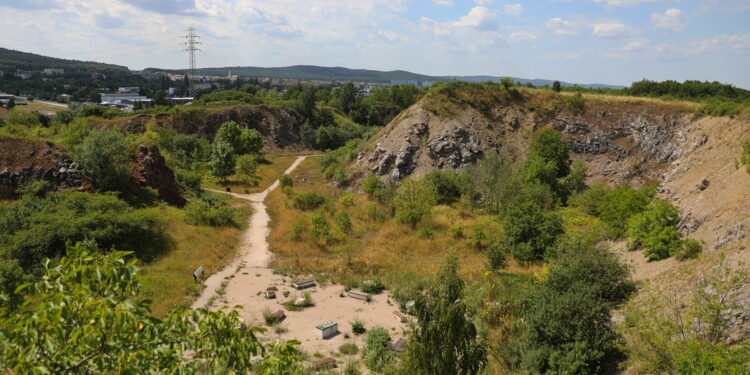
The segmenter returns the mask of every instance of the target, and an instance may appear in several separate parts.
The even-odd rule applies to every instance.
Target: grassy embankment
[[[143,284],[142,296],[153,301],[152,311],[155,316],[164,316],[171,308],[188,306],[192,298],[200,291],[191,274],[201,265],[204,269],[204,278],[221,269],[233,259],[242,233],[248,225],[252,210],[250,202],[217,194],[235,208],[234,226],[216,227],[201,225],[197,226],[186,223],[184,210],[164,205],[147,209],[153,212],[159,219],[166,233],[173,241],[173,248],[155,261],[141,265],[140,277]]]

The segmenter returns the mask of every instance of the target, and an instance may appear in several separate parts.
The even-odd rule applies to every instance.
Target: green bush
[[[363,359],[366,366],[372,370],[378,372],[380,371],[393,361],[393,355],[390,349],[391,338],[387,330],[381,327],[376,327],[368,331],[365,341],[366,345],[364,352]]]
[[[743,165],[745,165],[747,173],[750,173],[750,139],[742,141],[742,152],[741,150],[740,160]]]
[[[354,194],[348,193],[344,193],[339,199],[339,203],[344,207],[350,207],[354,206],[356,202],[356,198]]]
[[[379,209],[377,204],[373,202],[366,202],[363,207],[368,217],[372,220],[376,221],[381,222],[385,220],[385,216]]]
[[[317,192],[303,192],[295,195],[292,199],[294,208],[306,211],[314,210],[322,206],[327,203],[327,198],[321,194]]]
[[[102,249],[134,250],[140,258],[148,260],[168,248],[168,243],[155,216],[143,210],[135,210],[125,202],[110,194],[95,194],[76,192],[62,192],[48,195],[44,198],[26,197],[14,203],[0,206],[0,253],[12,259],[17,259],[22,267],[27,270],[40,265],[42,258],[57,258],[64,254],[66,242],[76,242],[89,239]]]
[[[546,212],[533,202],[513,204],[509,207],[503,223],[503,233],[502,242],[508,247],[515,258],[521,261],[529,261],[541,259],[552,249],[558,236],[563,233],[562,223],[559,215],[554,212]]]
[[[610,234],[615,238],[619,238],[626,234],[628,223],[631,217],[644,211],[651,200],[652,194],[649,189],[636,190],[629,187],[622,187],[607,192],[601,197],[601,201],[596,206],[596,216],[600,217],[608,226]]]
[[[298,242],[302,240],[305,232],[308,230],[308,223],[306,219],[302,216],[298,216],[292,223],[290,234],[290,239],[293,241]]]
[[[348,234],[352,232],[352,223],[351,219],[349,215],[346,211],[342,211],[335,215],[335,221],[338,227],[343,233]]]
[[[704,244],[703,242],[693,239],[684,239],[675,254],[676,259],[680,260],[680,261],[688,259],[694,259],[698,257],[702,251]]]
[[[379,278],[374,278],[372,279],[366,280],[361,283],[360,288],[363,292],[370,294],[378,294],[386,288],[382,283]]]
[[[672,255],[677,251],[681,244],[681,234],[677,231],[676,226],[679,222],[679,210],[674,206],[661,199],[657,199],[648,206],[645,211],[640,214],[633,216],[628,223],[627,233],[629,237],[629,248],[635,248],[644,247],[644,253],[649,260],[659,260],[664,259]]]
[[[459,201],[462,195],[470,190],[471,182],[467,174],[463,172],[434,170],[423,177],[426,181],[434,186],[437,193],[437,202],[441,204],[449,204]]]
[[[342,344],[339,348],[339,352],[342,354],[347,355],[353,355],[358,353],[358,348],[356,344],[352,343],[344,343],[346,344]]]
[[[290,176],[286,174],[282,174],[279,178],[279,186],[282,188],[289,187],[289,188],[293,187],[293,180]]]
[[[504,268],[507,264],[507,259],[503,250],[499,243],[491,243],[484,252],[486,252],[488,269],[492,271],[498,270]]]
[[[131,156],[129,152],[128,142],[125,135],[116,130],[92,131],[74,150],[73,159],[79,163],[85,175],[91,178],[95,186],[102,191],[122,191],[130,187],[130,164]]]
[[[187,223],[194,225],[227,226],[235,225],[234,218],[235,210],[224,202],[217,200],[208,201],[195,199],[188,202],[184,209],[185,211],[185,219]]]
[[[378,176],[371,173],[364,179],[363,184],[363,189],[366,194],[372,199],[379,200],[380,194],[384,187],[383,183]]]
[[[423,179],[419,180],[410,178],[403,181],[397,191],[396,195],[393,200],[393,205],[395,208],[395,216],[398,222],[410,225],[414,229],[422,220],[425,216],[429,215],[433,207],[437,202],[437,193],[435,186]]]
[[[312,225],[310,233],[314,239],[321,239],[328,240],[330,237],[330,232],[327,220],[323,212],[318,210],[312,217]]]
[[[350,323],[351,324],[352,332],[356,335],[360,335],[365,333],[366,331],[363,321],[359,320],[355,320]]]

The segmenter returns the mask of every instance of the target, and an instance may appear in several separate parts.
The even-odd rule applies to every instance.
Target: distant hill
[[[0,70],[14,72],[17,70],[32,71],[39,71],[46,68],[63,69],[72,72],[126,73],[130,70],[124,66],[94,62],[63,59],[51,57],[2,48],[0,48]]]
[[[325,67],[310,65],[297,65],[285,67],[227,67],[205,68],[197,69],[197,73],[203,75],[219,76],[236,75],[246,78],[250,77],[282,79],[346,81],[354,81],[384,83],[389,83],[393,80],[441,81],[461,80],[474,82],[487,81],[499,81],[504,77],[498,76],[430,76],[401,70],[389,71],[382,71],[362,69],[352,69],[341,67]],[[537,79],[529,79],[513,77],[508,77],[523,84],[530,82],[536,86],[552,85],[555,80]],[[601,84],[577,84],[582,87],[599,88],[610,88],[621,89],[625,86]],[[146,68],[147,72],[165,72],[184,73],[186,70],[167,70],[155,68]],[[561,82],[565,86],[573,86],[575,83]]]

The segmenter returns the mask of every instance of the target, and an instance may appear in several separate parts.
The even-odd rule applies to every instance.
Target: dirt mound
[[[173,113],[150,115],[145,114],[132,117],[118,118],[110,120],[92,120],[92,125],[97,128],[117,127],[129,133],[140,133],[144,132],[148,123],[153,122],[163,127],[185,134],[193,134],[211,139],[215,134],[222,123],[226,121],[235,121],[241,126],[258,130],[264,138],[264,152],[284,151],[299,151],[303,148],[299,134],[302,123],[302,117],[295,111],[281,106],[249,105],[229,108],[176,108]]]
[[[78,165],[67,154],[65,149],[48,142],[34,141],[2,136],[0,140],[0,198],[7,199],[15,197],[17,188],[21,185],[35,181],[46,181],[50,190],[67,189],[75,189],[81,191],[92,191],[91,183],[78,171]]]

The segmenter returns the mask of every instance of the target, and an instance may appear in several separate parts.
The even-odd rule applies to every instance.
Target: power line
[[[188,34],[182,37],[185,41],[182,44],[186,46],[185,51],[187,51],[189,56],[189,70],[188,74],[189,92],[192,96],[194,92],[194,78],[196,74],[196,68],[195,51],[201,50],[196,46],[202,43],[196,39],[201,38],[195,32],[195,28],[191,27],[187,29]]]

